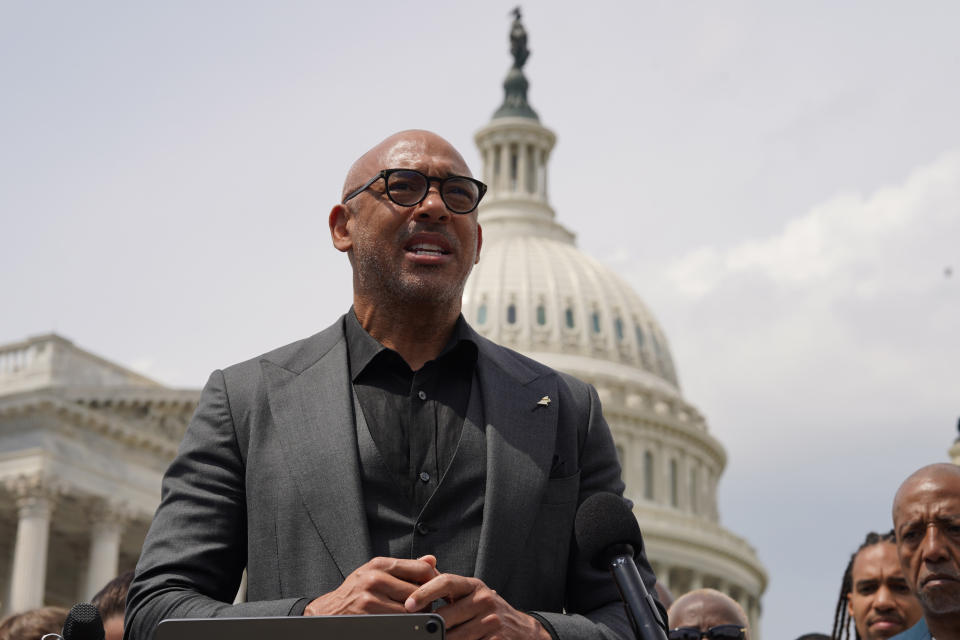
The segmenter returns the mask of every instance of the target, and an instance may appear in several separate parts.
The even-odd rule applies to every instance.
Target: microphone
[[[95,605],[87,603],[78,603],[71,608],[65,620],[61,635],[64,640],[104,640],[105,634],[103,625],[99,611]]]
[[[637,638],[641,640],[666,640],[665,630],[666,626],[653,598],[646,589],[633,558],[635,553],[643,550],[643,543],[640,529],[631,509],[623,498],[615,494],[601,492],[589,496],[578,509],[575,520],[575,538],[581,552],[597,570],[609,569],[615,580]]]

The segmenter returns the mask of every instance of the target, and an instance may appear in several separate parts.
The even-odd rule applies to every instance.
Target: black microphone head
[[[64,623],[62,634],[64,640],[104,640],[105,634],[99,610],[91,603],[78,603],[71,608]]]
[[[609,563],[612,558],[620,554],[631,555],[643,549],[641,530],[630,507],[624,498],[612,493],[601,492],[590,496],[579,506],[575,520],[575,531],[576,541],[581,553],[596,568],[609,568]]]

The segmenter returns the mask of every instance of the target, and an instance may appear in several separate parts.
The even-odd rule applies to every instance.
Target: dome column
[[[495,193],[498,195],[507,193],[509,190],[509,171],[507,168],[509,164],[509,145],[502,143],[494,148],[499,156],[499,160],[494,167],[494,177],[493,181],[496,186]]]
[[[528,183],[529,161],[530,156],[529,151],[529,145],[522,143],[517,145],[516,162],[517,160],[516,185],[515,192],[529,194]]]
[[[691,574],[690,585],[690,591],[698,590],[703,588],[703,574],[695,569]]]

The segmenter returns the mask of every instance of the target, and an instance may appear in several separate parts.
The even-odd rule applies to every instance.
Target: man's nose
[[[922,559],[926,562],[936,563],[945,560],[948,556],[947,541],[945,536],[936,523],[932,523],[927,526],[923,540],[920,547],[920,551],[922,554]]]
[[[892,609],[894,606],[894,601],[893,594],[887,585],[881,585],[876,593],[873,606],[875,610],[884,611]]]
[[[443,222],[448,221],[452,214],[444,203],[437,187],[431,183],[428,188],[427,193],[424,199],[417,207],[415,217],[421,220],[431,220]]]

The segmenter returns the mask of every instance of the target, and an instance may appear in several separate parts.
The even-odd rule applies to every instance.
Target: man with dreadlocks
[[[856,640],[885,640],[909,628],[922,617],[922,609],[905,579],[898,557],[893,531],[882,534],[870,532],[863,543],[851,557],[844,574],[835,614],[832,640],[850,640],[850,621],[854,623]]]

